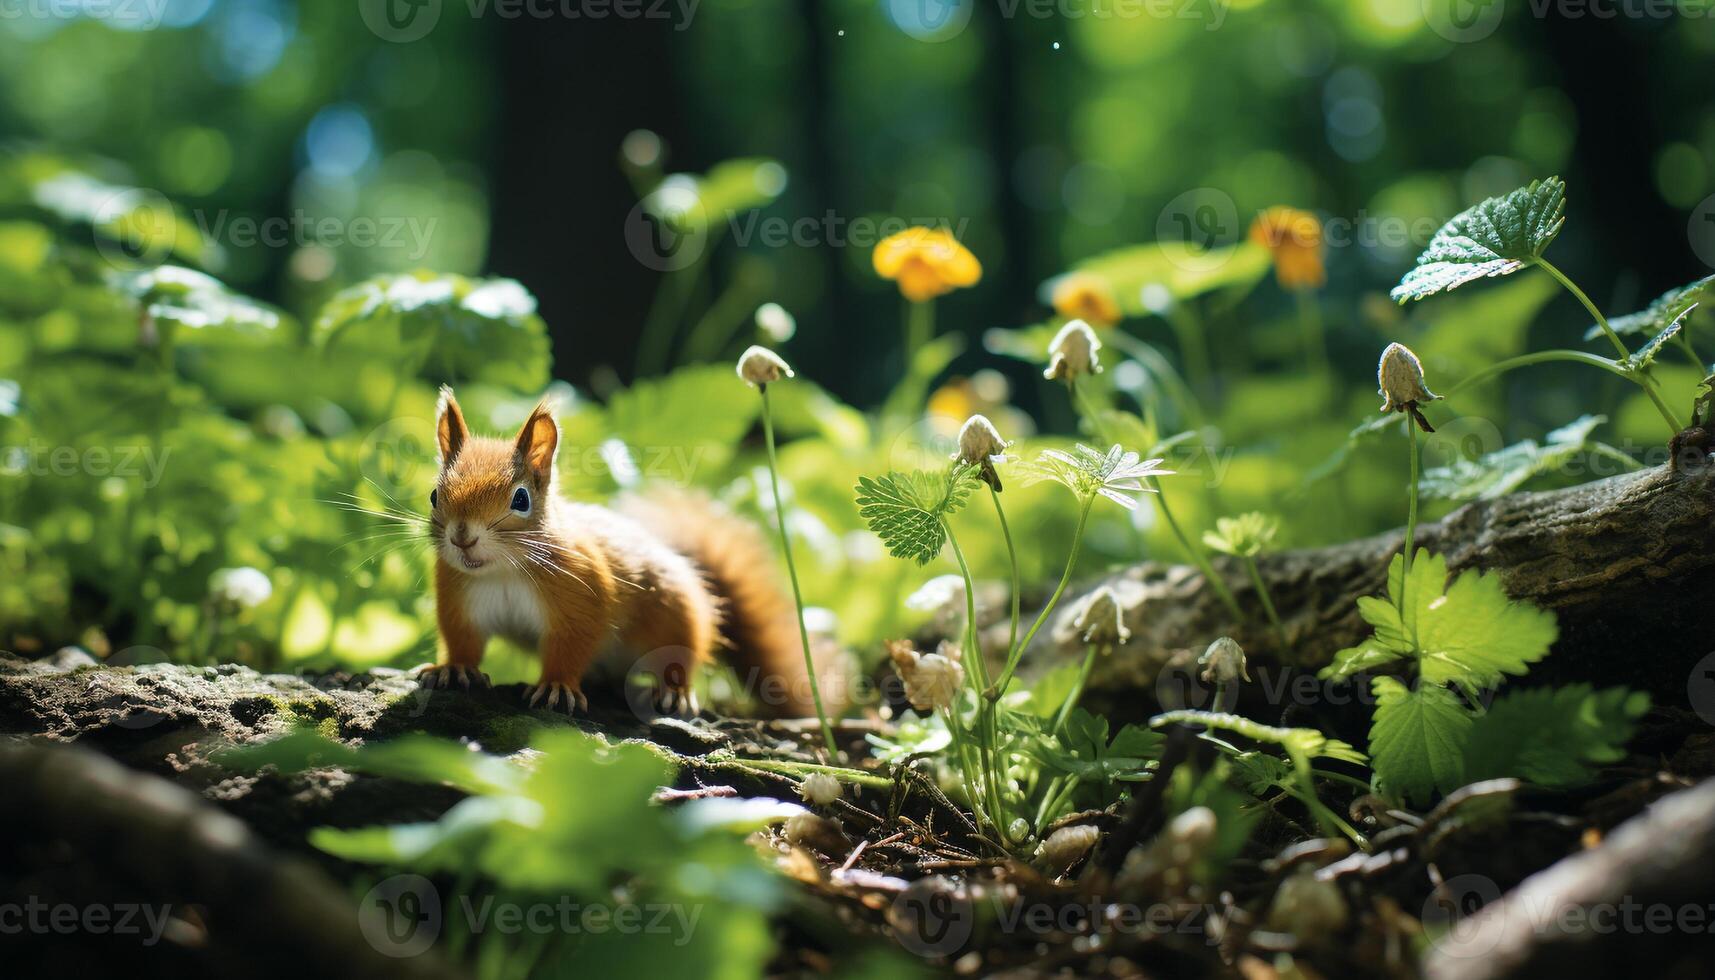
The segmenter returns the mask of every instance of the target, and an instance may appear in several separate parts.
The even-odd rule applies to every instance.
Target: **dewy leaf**
[[[1668,290],[1653,301],[1643,310],[1611,319],[1610,325],[1616,333],[1622,336],[1633,335],[1649,336],[1660,332],[1692,306],[1705,301],[1714,294],[1715,274],[1691,283]],[[1595,324],[1588,328],[1584,336],[1585,341],[1598,339],[1603,336],[1602,326]]]
[[[945,475],[922,472],[901,473],[893,472],[878,478],[860,477],[856,488],[859,515],[888,548],[891,555],[926,565],[938,555],[945,542],[945,530],[942,519],[956,512],[968,499],[975,482],[972,477],[975,467],[954,467]]]
[[[1490,198],[1455,216],[1437,232],[1413,268],[1390,293],[1390,297],[1402,303],[1455,288],[1477,279],[1509,274],[1535,261],[1558,234],[1564,221],[1565,187],[1559,177],[1550,177],[1500,197]]]
[[[1377,702],[1370,734],[1369,752],[1378,785],[1386,792],[1413,802],[1422,802],[1438,791],[1447,793],[1465,783],[1463,758],[1473,724],[1472,716],[1448,687],[1423,681],[1414,690],[1392,677],[1377,677],[1371,686]]]
[[[1588,781],[1591,766],[1615,763],[1624,757],[1624,747],[1650,703],[1647,694],[1616,687],[1595,692],[1587,683],[1552,689],[1534,689],[1513,693],[1496,701],[1473,725],[1465,757],[1465,778],[1470,781],[1506,776],[1518,777],[1543,786],[1562,789]]]

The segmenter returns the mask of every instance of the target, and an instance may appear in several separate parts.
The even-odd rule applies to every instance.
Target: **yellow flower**
[[[876,246],[872,258],[875,271],[883,278],[896,281],[902,296],[913,302],[924,302],[959,288],[972,286],[980,280],[982,269],[976,257],[947,230],[919,226],[888,236]]]
[[[1249,231],[1249,241],[1270,249],[1278,283],[1285,289],[1318,288],[1326,283],[1321,226],[1313,213],[1277,205],[1262,212],[1253,223]]]
[[[1053,287],[1051,299],[1053,307],[1058,314],[1069,319],[1082,319],[1098,327],[1110,327],[1122,320],[1122,313],[1111,288],[1104,279],[1089,273],[1071,273],[1060,278]]]

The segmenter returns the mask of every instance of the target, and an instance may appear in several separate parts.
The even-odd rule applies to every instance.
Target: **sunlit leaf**
[[[1490,198],[1455,216],[1436,233],[1414,267],[1389,294],[1396,301],[1419,299],[1480,279],[1508,274],[1535,261],[1558,234],[1564,221],[1565,185],[1558,177],[1551,177],[1502,196]]]

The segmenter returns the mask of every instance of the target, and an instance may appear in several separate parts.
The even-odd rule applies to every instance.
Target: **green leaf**
[[[1685,308],[1664,328],[1641,348],[1619,362],[1621,368],[1630,372],[1641,372],[1650,366],[1666,344],[1682,330],[1685,317],[1695,308],[1695,304]]]
[[[1586,453],[1595,453],[1617,461],[1628,461],[1634,469],[1639,465],[1619,449],[1589,438],[1596,428],[1607,421],[1607,416],[1586,415],[1548,433],[1546,445],[1528,439],[1473,459],[1458,459],[1448,465],[1426,469],[1421,476],[1420,490],[1430,498],[1458,501],[1495,499],[1515,491],[1532,479],[1559,470],[1566,462]]]
[[[974,467],[958,466],[944,473],[913,472],[907,473],[891,472],[879,478],[861,477],[856,487],[859,515],[888,548],[891,555],[925,565],[936,558],[945,542],[944,518],[954,513],[965,504],[976,484]]]
[[[1489,198],[1454,217],[1437,232],[1413,268],[1389,294],[1398,302],[1421,299],[1479,279],[1509,274],[1537,260],[1558,234],[1564,221],[1565,187],[1559,177],[1551,177],[1499,197]]]
[[[231,290],[215,278],[195,270],[170,265],[139,272],[114,273],[111,280],[118,289],[134,298],[159,327],[171,331],[174,344],[272,344],[282,340],[282,325],[290,322],[280,312]]]
[[[1340,652],[1332,663],[1318,674],[1325,679],[1344,679],[1361,670],[1401,658],[1416,660],[1422,677],[1432,683],[1451,682],[1472,690],[1499,683],[1507,675],[1522,675],[1548,652],[1558,634],[1554,614],[1507,598],[1498,576],[1468,570],[1448,586],[1445,558],[1420,549],[1407,582],[1403,573],[1403,556],[1396,555],[1389,567],[1389,603],[1369,596],[1359,600],[1360,613],[1377,631],[1366,643]]]
[[[1393,677],[1376,677],[1371,686],[1377,702],[1370,734],[1369,751],[1377,781],[1383,791],[1415,803],[1425,801],[1435,792],[1448,792],[1464,784],[1464,753],[1473,724],[1472,716],[1451,690],[1439,684],[1425,682],[1412,689]]]
[[[1231,731],[1247,739],[1280,745],[1295,759],[1329,758],[1361,764],[1365,761],[1363,754],[1345,742],[1329,738],[1315,729],[1268,726],[1234,714],[1190,709],[1182,709],[1162,713],[1150,718],[1150,727],[1157,728],[1171,724],[1184,724]]]
[[[640,380],[614,394],[605,412],[607,434],[621,439],[632,451],[633,461],[648,476],[663,477],[677,484],[687,484],[700,474],[719,469],[730,459],[737,445],[754,424],[762,404],[754,392],[744,391],[728,366],[696,365],[680,368],[663,377]],[[735,397],[735,387],[744,397]]]
[[[1715,286],[1715,274],[1691,283],[1668,290],[1654,300],[1643,310],[1610,319],[1609,324],[1616,333],[1622,336],[1636,335],[1647,336],[1657,334],[1683,315],[1689,308],[1706,300]],[[1604,336],[1600,324],[1592,324],[1584,335],[1584,340],[1595,340]]]
[[[342,291],[328,301],[312,327],[312,340],[332,356],[339,356],[338,348],[345,344],[389,352],[405,368],[431,378],[473,380],[525,391],[539,391],[548,383],[550,358],[546,326],[537,314],[535,298],[517,282],[509,279],[472,279],[461,276],[420,272],[379,276]]]
[[[1534,689],[1512,693],[1496,701],[1473,725],[1465,760],[1466,778],[1471,781],[1512,775],[1551,788],[1565,788],[1588,781],[1592,766],[1615,763],[1624,757],[1624,748],[1649,705],[1649,695],[1619,687],[1595,691],[1587,683],[1563,687]]]
[[[1708,427],[1715,423],[1715,373],[1711,373],[1700,384],[1692,412],[1691,425],[1695,427]]]

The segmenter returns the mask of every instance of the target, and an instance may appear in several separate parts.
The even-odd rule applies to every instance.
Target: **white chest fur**
[[[469,619],[484,637],[498,635],[530,647],[536,647],[545,628],[546,617],[541,598],[528,581],[520,576],[492,574],[471,578],[465,589],[466,612]]]

